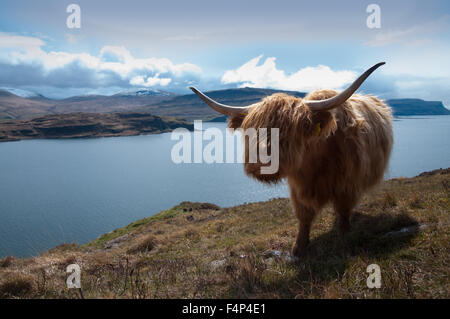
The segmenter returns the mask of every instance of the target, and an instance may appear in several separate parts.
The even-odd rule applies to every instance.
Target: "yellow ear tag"
[[[321,127],[320,123],[317,123],[314,128],[313,135],[315,136],[319,136],[321,132]]]

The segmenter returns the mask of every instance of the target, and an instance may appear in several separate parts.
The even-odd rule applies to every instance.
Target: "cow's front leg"
[[[360,195],[356,194],[340,194],[334,201],[335,210],[338,216],[339,233],[343,236],[350,231],[350,218],[353,210],[359,200]]]
[[[291,199],[299,224],[299,228],[297,238],[292,250],[292,254],[296,257],[299,257],[305,254],[309,241],[310,231],[311,225],[316,214],[316,210],[314,208],[308,207],[301,203],[296,194],[291,193]]]

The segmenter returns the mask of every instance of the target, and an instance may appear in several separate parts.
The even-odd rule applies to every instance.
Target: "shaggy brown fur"
[[[271,175],[260,175],[260,168],[263,164],[245,162],[244,166],[246,174],[266,183],[276,183],[286,178],[290,188],[291,200],[299,222],[299,233],[292,252],[296,256],[303,254],[308,244],[311,224],[318,211],[329,202],[333,204],[339,217],[340,230],[343,234],[350,228],[349,220],[351,212],[363,193],[381,181],[387,167],[393,142],[392,121],[392,110],[378,98],[368,95],[354,95],[343,104],[329,111],[312,112],[306,105],[302,103],[302,99],[283,94],[275,94],[266,98],[249,112],[244,118],[232,117],[229,121],[229,127],[246,129],[251,128],[279,128],[279,158],[280,164],[278,173]],[[337,92],[330,90],[320,90],[306,96],[304,100],[320,100],[335,96]],[[248,159],[249,142],[245,140],[246,158]],[[270,142],[268,148],[270,153]]]

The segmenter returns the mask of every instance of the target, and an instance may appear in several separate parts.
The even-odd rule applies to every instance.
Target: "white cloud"
[[[12,35],[0,32],[0,63],[7,65],[19,66],[40,67],[43,79],[52,74],[63,74],[67,77],[72,74],[73,78],[78,78],[80,74],[85,74],[88,78],[98,80],[98,86],[115,84],[108,81],[119,77],[123,83],[127,81],[129,85],[152,86],[166,86],[175,78],[181,78],[185,76],[199,75],[202,71],[197,65],[186,63],[176,64],[166,58],[136,58],[123,46],[104,46],[97,57],[88,53],[72,53],[61,51],[53,51],[47,52],[43,49],[45,42],[38,38]]]
[[[132,85],[139,86],[150,87],[158,85],[162,86],[166,86],[171,82],[171,78],[159,78],[160,74],[159,73],[154,76],[150,76],[146,78],[142,76],[138,76],[134,77],[130,80],[130,84]]]
[[[329,66],[320,65],[313,67],[305,67],[292,74],[288,75],[282,70],[277,69],[275,62],[276,58],[272,57],[266,58],[263,64],[258,65],[263,56],[261,55],[244,64],[240,67],[234,70],[230,70],[226,71],[221,80],[224,84],[238,83],[240,87],[249,87],[272,88],[287,90],[305,91],[307,92],[322,88],[333,89],[340,89],[345,85],[352,82],[356,77],[356,73],[347,70],[341,71],[333,71]]]
[[[13,35],[1,32],[0,33],[0,48],[19,48],[23,50],[32,51],[38,50],[42,46],[46,43],[40,39],[35,37],[23,36]]]
[[[101,49],[100,54],[100,59],[104,60],[104,59],[107,55],[111,55],[117,58],[122,63],[131,61],[132,59],[131,53],[125,47],[121,46],[105,46]]]

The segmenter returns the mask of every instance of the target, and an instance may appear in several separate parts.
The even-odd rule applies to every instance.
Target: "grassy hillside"
[[[63,244],[35,258],[19,259],[8,257],[0,261],[0,296],[7,298],[213,298],[239,297],[252,298],[450,298],[450,243],[449,239],[450,203],[450,168],[422,174],[414,178],[399,178],[387,181],[363,199],[351,220],[352,230],[344,241],[338,236],[331,208],[326,208],[318,217],[313,227],[311,243],[307,256],[300,260],[292,260],[288,253],[296,235],[297,224],[288,199],[283,198],[225,208],[220,208],[212,204],[186,202],[148,218],[143,219],[104,235],[81,247],[75,244]],[[66,266],[77,262],[81,267],[82,290],[66,289]],[[381,267],[382,285],[380,289],[368,289],[366,267],[374,262]]]

